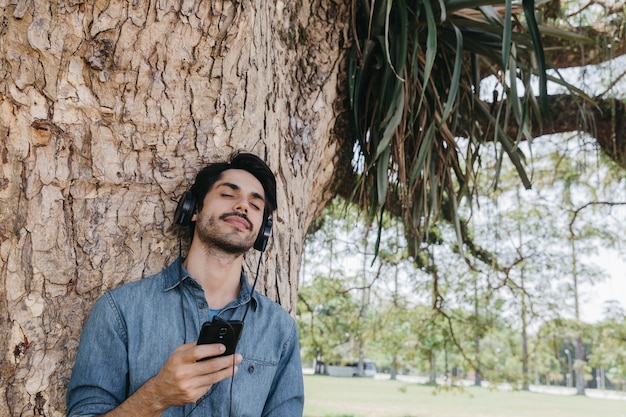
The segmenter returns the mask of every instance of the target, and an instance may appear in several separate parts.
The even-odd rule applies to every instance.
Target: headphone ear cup
[[[256,250],[263,252],[267,245],[272,229],[273,221],[271,218],[267,218],[262,226],[255,242],[253,246]]]
[[[191,223],[191,219],[195,211],[196,204],[196,200],[194,196],[190,191],[186,191],[180,199],[177,206],[174,216],[174,223],[180,225],[188,225]]]

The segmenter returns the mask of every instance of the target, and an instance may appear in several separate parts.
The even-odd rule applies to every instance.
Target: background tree
[[[318,276],[308,285],[302,287],[298,309],[298,320],[301,342],[303,349],[303,362],[308,363],[326,363],[337,364],[346,361],[346,346],[350,346],[355,334],[360,334],[359,317],[360,308],[358,299],[354,297],[346,287],[347,280],[336,277]],[[316,368],[316,372],[323,372],[323,367]]]
[[[624,342],[626,334],[622,317],[622,320],[611,319],[607,319],[600,323],[591,330],[594,332],[593,338],[593,342],[589,356],[589,365],[596,369],[595,376],[597,389],[606,389],[609,385],[613,385],[620,390],[626,380],[626,376],[623,371],[626,361],[626,353],[624,347]]]
[[[393,298],[385,303],[381,303],[379,308],[375,311],[371,344],[373,350],[368,355],[375,359],[380,372],[387,372],[392,380],[397,379],[397,375],[409,367],[409,361],[414,357],[411,340],[412,332],[411,316],[407,313],[411,312],[410,302],[400,294],[396,294]]]
[[[577,245],[584,248],[585,255],[593,254],[598,248],[618,246],[623,240],[619,235],[621,214],[619,210],[623,192],[620,179],[606,182],[608,166],[579,163],[590,155],[552,146],[545,138],[546,143],[534,156],[537,175],[543,178],[532,191],[521,192],[512,166],[502,163],[497,192],[494,196],[479,194],[476,205],[468,215],[472,240],[490,252],[493,262],[486,265],[480,257],[462,256],[455,246],[454,229],[444,224],[436,226],[442,239],[425,250],[431,257],[430,265],[422,270],[408,264],[406,245],[393,222],[386,223],[382,231],[376,263],[389,263],[390,269],[380,269],[375,263],[369,272],[383,271],[370,292],[376,295],[370,307],[376,319],[372,327],[366,326],[360,336],[371,331],[375,340],[365,351],[382,369],[394,375],[398,370],[427,375],[432,364],[432,383],[437,375],[467,377],[468,371],[479,364],[491,383],[510,382],[515,387],[526,387],[533,383],[565,384],[564,375],[570,374],[571,382],[589,380],[592,370],[584,364],[595,342],[594,336],[586,330],[581,334],[582,360],[576,361],[576,337],[572,336],[573,323],[580,322],[580,330],[591,328],[580,318],[575,322],[575,300],[571,276],[570,227],[571,203],[562,204],[566,194],[576,199],[576,203],[600,200],[606,204],[585,204],[580,213]],[[368,229],[355,218],[353,208],[348,208],[345,215],[331,207],[328,215],[321,218],[323,238],[329,248],[351,247],[341,252],[343,259],[356,258],[352,263],[360,265],[364,246],[359,238]],[[580,296],[588,304],[593,278],[600,275],[587,256],[580,255],[577,264],[581,278]],[[535,329],[555,318],[569,319],[567,326],[561,324],[550,334],[560,343],[552,348]],[[320,245],[316,234],[311,234],[305,251],[325,260],[324,246]],[[429,273],[438,276],[436,311],[432,311],[434,279],[421,286],[419,277],[427,277]],[[573,370],[582,375],[575,378],[569,372],[570,362]],[[485,154],[482,159],[484,167],[492,162]],[[403,265],[403,274],[397,273],[394,266]],[[412,280],[402,281],[405,269]],[[562,145],[564,138],[551,138]],[[431,341],[436,341],[436,349],[430,349]],[[480,344],[468,342],[479,337]],[[595,211],[610,208],[611,212]],[[507,353],[498,360],[500,352]],[[612,314],[619,316],[617,308]],[[569,193],[562,192],[568,186]]]
[[[357,371],[361,372],[364,360],[370,356],[369,340],[374,339],[390,356],[398,354],[399,346],[389,339],[405,337],[407,324],[398,322],[395,318],[404,320],[400,313],[405,305],[404,295],[414,292],[408,285],[406,269],[410,262],[404,255],[406,246],[397,223],[390,219],[383,219],[386,223],[383,239],[375,257],[373,246],[377,238],[371,236],[371,226],[360,217],[356,207],[347,205],[337,200],[327,208],[313,224],[308,235],[304,255],[299,301],[298,319],[305,333],[307,325],[307,311],[322,309],[334,299],[348,297],[354,305],[350,308],[331,312],[337,324],[327,329],[333,333],[326,345],[326,355],[320,359],[327,361],[358,361]],[[332,343],[332,341],[344,338],[342,343]],[[392,321],[398,326],[390,325]]]

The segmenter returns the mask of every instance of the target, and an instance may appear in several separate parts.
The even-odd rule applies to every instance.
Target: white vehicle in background
[[[344,365],[326,365],[326,374],[330,376],[343,377],[351,377],[360,376],[358,370],[358,362],[351,362]],[[362,376],[367,377],[375,377],[377,372],[376,366],[374,362],[367,359],[363,361],[363,372]]]

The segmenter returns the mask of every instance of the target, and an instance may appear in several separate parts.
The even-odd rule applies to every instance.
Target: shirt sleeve
[[[304,390],[301,360],[297,326],[294,320],[292,325],[291,336],[283,345],[283,349],[274,380],[270,389],[270,393],[265,405],[262,417],[294,417],[303,415],[304,397]]]
[[[101,415],[117,407],[127,397],[128,383],[127,336],[123,319],[110,294],[107,293],[96,302],[82,332],[76,359],[66,396],[67,417],[72,417]]]

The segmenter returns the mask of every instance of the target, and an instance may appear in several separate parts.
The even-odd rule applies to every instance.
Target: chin
[[[253,243],[248,242],[244,242],[238,241],[240,242],[226,241],[222,240],[221,242],[216,242],[215,246],[225,252],[232,254],[243,254],[249,251],[253,247]]]

